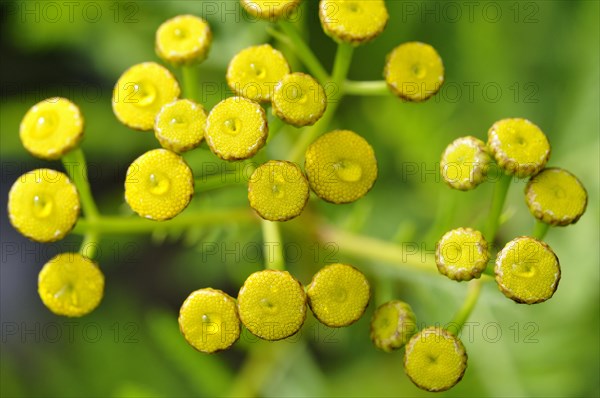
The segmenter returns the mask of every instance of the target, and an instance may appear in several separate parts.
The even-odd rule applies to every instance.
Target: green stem
[[[282,35],[273,29],[267,29],[268,33],[272,35],[276,39],[288,46],[295,52],[302,61],[312,75],[323,85],[329,80],[328,74],[320,62],[318,58],[313,52],[301,36],[299,32],[293,24],[288,21],[282,19],[277,22],[278,27],[286,34]]]
[[[455,315],[450,323],[451,326],[457,328],[456,332],[457,336],[461,330],[468,319],[474,308],[478,300],[482,286],[482,279],[476,279],[469,282],[467,296],[462,306]]]
[[[333,69],[332,80],[326,84],[332,84],[335,89],[334,94],[329,97],[327,109],[321,119],[302,134],[288,155],[287,159],[296,163],[300,162],[308,146],[319,136],[324,133],[329,126],[336,112],[344,93],[342,89],[342,84],[346,78],[351,63],[353,52],[353,47],[347,44],[339,43]]]
[[[344,83],[344,90],[345,94],[349,95],[366,96],[381,96],[392,95],[385,81],[352,81],[346,80]]]
[[[200,104],[201,100],[199,72],[199,68],[197,64],[193,64],[189,65],[182,65],[183,85],[184,97],[193,101]]]
[[[285,270],[285,264],[283,252],[283,246],[278,222],[269,221],[263,219],[261,223],[262,227],[264,248],[265,266],[267,269],[278,270]]]
[[[80,147],[63,156],[61,160],[70,177],[77,188],[84,214],[90,221],[100,217],[99,212],[93,197],[89,183],[86,162],[84,154]]]
[[[73,230],[75,234],[85,235],[91,231],[99,233],[120,234],[149,233],[159,229],[173,228],[173,229],[204,225],[212,225],[230,222],[253,222],[257,220],[251,212],[246,209],[229,209],[227,210],[218,210],[191,212],[187,214],[183,214],[173,219],[163,222],[153,221],[138,217],[103,216],[95,220],[86,219],[84,218],[80,219]]]
[[[98,247],[99,235],[96,231],[92,231],[85,234],[83,241],[80,247],[79,253],[84,256],[92,260],[96,257]]]
[[[487,220],[484,232],[484,236],[489,243],[493,245],[500,223],[500,218],[504,205],[508,190],[511,184],[512,178],[510,175],[503,174],[494,187],[494,191],[491,208]]]
[[[543,240],[549,230],[550,226],[550,225],[539,220],[536,220],[533,231],[532,232],[532,236],[539,240]]]
[[[238,174],[228,173],[219,174],[214,175],[206,176],[195,179],[194,183],[195,185],[195,193],[205,192],[222,188],[240,185],[244,185],[248,183],[248,180],[242,176]]]

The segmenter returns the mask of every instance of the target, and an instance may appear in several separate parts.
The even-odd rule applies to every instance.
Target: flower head
[[[241,328],[235,300],[224,292],[210,288],[204,288],[193,292],[188,296],[181,307],[178,320],[180,331],[188,343],[200,352],[212,353],[229,348],[239,339]]]
[[[206,21],[199,17],[191,15],[181,15],[170,19],[161,24],[156,33],[155,49],[158,56],[165,61],[177,65],[187,64],[203,61],[207,56],[212,40],[212,35],[210,27]]]
[[[341,327],[350,325],[360,319],[368,304],[370,297],[370,286],[364,274],[355,268],[349,265],[337,263],[326,266],[316,273],[307,289],[309,305],[316,318],[322,323],[331,327]]]
[[[338,41],[349,43],[355,45],[363,44],[374,39],[382,33],[386,26],[389,18],[387,9],[383,0],[321,0],[319,6],[319,15],[322,26],[326,34]]]
[[[548,224],[562,226],[568,225],[577,222],[586,210],[587,204],[587,192],[582,184],[574,175],[563,169],[557,168],[547,168],[531,178],[526,187],[525,194],[527,204],[532,214],[538,219]]]
[[[153,129],[155,119],[162,106],[173,101],[180,96],[180,87],[174,76],[165,67],[153,62],[146,62],[133,66],[123,73],[114,87],[112,102],[113,111],[120,122],[131,128],[145,131]]]
[[[324,89],[315,79],[308,75],[303,73],[292,73],[287,75],[276,85],[272,99],[273,111],[275,115],[289,124],[299,127],[313,125],[324,113],[327,106],[327,100]]]
[[[93,311],[99,304],[103,296],[104,288],[104,276],[96,263],[78,253],[61,253],[54,257],[44,265],[38,276],[38,292],[45,306],[58,315],[73,317],[80,317]]]
[[[279,340],[290,336],[296,333],[305,321],[306,313],[306,295],[302,286],[293,276],[286,271],[264,270],[252,274],[247,278],[238,295],[238,309],[241,320],[244,325],[251,333],[265,340]]]
[[[466,281],[475,278],[479,278],[486,267],[489,259],[488,250],[488,245],[481,232],[468,228],[458,228],[445,233],[436,245],[436,262],[439,272],[451,279],[459,281]]]
[[[251,15],[258,18],[272,21],[284,17],[289,17],[298,6],[301,0],[241,0],[242,7]]]
[[[250,179],[248,189],[248,198],[251,206],[262,218],[272,221],[286,221],[300,215],[307,203],[309,196],[309,187],[306,178],[299,167],[291,162],[283,161],[274,161],[272,160],[262,165],[255,170]]]
[[[163,221],[173,218],[187,207],[194,193],[194,182],[192,171],[182,157],[167,149],[157,149],[146,152],[136,159],[128,168],[125,183],[125,199],[134,212],[143,217],[154,220]]]
[[[438,92],[444,81],[444,68],[441,57],[433,47],[428,44],[417,42],[407,42],[397,47],[388,55],[384,70],[384,76],[388,86],[394,94],[406,100],[418,102],[427,100]]]
[[[199,145],[204,137],[205,127],[207,116],[202,106],[186,99],[182,99],[166,104],[162,107],[156,118],[154,127],[155,135],[158,140],[163,147],[179,153],[193,149]]]
[[[370,337],[376,347],[386,352],[390,352],[398,349],[404,346],[417,331],[416,318],[412,308],[407,303],[397,300],[392,300],[381,305],[376,309],[371,320],[371,324]]]
[[[514,239],[506,244],[504,248],[498,253],[495,264],[495,278],[500,290],[507,296],[518,303],[533,304],[545,301],[552,297],[558,286],[561,274],[560,265],[558,259],[552,250],[547,244],[532,237],[523,236]]]
[[[487,144],[489,149],[499,166],[508,174],[514,174],[520,177],[534,175],[544,168],[550,156],[550,145],[546,137],[539,127],[528,120],[520,118],[512,118],[498,121],[488,130],[488,140]]]
[[[274,88],[277,83],[282,80],[284,76],[290,73],[290,68],[282,53],[267,44],[252,46],[244,49],[235,55],[231,60],[227,68],[226,79],[229,86],[236,94],[255,101],[267,102],[271,100]]]
[[[20,125],[20,138],[25,149],[33,155],[40,158],[50,160],[57,159],[78,146],[83,137],[84,119],[78,107],[67,99],[55,97],[47,99],[36,104],[25,115]]]
[[[440,170],[443,180],[451,187],[462,191],[473,189],[483,182],[491,159],[488,153],[484,142],[472,136],[467,136],[458,138],[445,148],[440,164]]]
[[[364,138],[349,130],[336,130],[323,135],[311,144],[308,148],[305,155],[305,170],[307,174],[310,186],[317,195],[328,202],[337,203],[347,203],[352,202],[364,196],[372,187],[377,177],[377,163],[373,149]]]
[[[9,192],[8,203],[8,211],[11,224],[23,235],[33,240],[41,242],[52,242],[64,238],[73,228],[78,218],[80,210],[80,204],[79,195],[75,186],[65,174],[51,169],[36,169],[23,175],[14,183]]]
[[[459,339],[447,331],[438,327],[429,327],[414,335],[406,345],[404,360],[405,371],[413,383],[422,389],[434,392],[445,391],[457,384],[462,378],[467,366],[467,355],[464,347]]]
[[[206,126],[205,137],[212,152],[225,160],[240,160],[252,157],[262,148],[266,141],[268,130],[266,115],[262,107],[257,103],[242,97],[230,97],[218,103],[209,113]]]

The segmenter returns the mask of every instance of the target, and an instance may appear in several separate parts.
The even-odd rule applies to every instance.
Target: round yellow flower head
[[[155,49],[158,56],[165,61],[177,65],[189,64],[203,61],[207,56],[212,40],[212,35],[210,27],[206,21],[199,17],[191,15],[181,15],[170,19],[161,24],[156,33]]]
[[[350,203],[364,196],[372,187],[377,177],[377,163],[373,149],[364,138],[349,130],[336,130],[323,135],[311,144],[308,148],[305,155],[305,168],[311,189],[321,198],[331,203]]]
[[[265,340],[280,340],[295,334],[305,321],[306,313],[306,295],[302,286],[299,281],[286,271],[264,270],[252,274],[247,278],[238,295],[238,309],[241,320],[245,327],[253,334]]]
[[[49,260],[40,271],[38,279],[38,293],[45,306],[57,315],[73,317],[80,317],[93,311],[99,304],[102,299],[104,290],[104,276],[96,263],[78,253],[61,253]]]
[[[407,303],[397,300],[393,300],[383,304],[376,309],[371,320],[370,337],[376,347],[386,352],[390,352],[398,349],[404,346],[417,331],[416,318],[412,308]]]
[[[557,168],[546,168],[530,179],[525,190],[526,202],[532,214],[538,219],[548,224],[562,226],[568,225],[577,222],[586,210],[587,204],[587,192],[582,184],[574,175],[563,169]]]
[[[226,74],[226,79],[229,86],[237,95],[256,101],[267,102],[271,100],[274,89],[277,83],[286,75],[290,72],[290,68],[282,53],[267,44],[245,48],[232,58],[228,66]]]
[[[299,167],[293,163],[285,161],[277,161],[271,160],[257,168],[250,177],[248,189],[248,198],[251,206],[262,218],[272,221],[287,221],[300,215],[307,203],[309,196],[309,188],[307,180]]]
[[[322,27],[327,35],[338,41],[349,43],[356,46],[371,41],[381,34],[385,28],[387,24],[389,16],[384,0],[321,0],[319,7],[319,15]]]
[[[504,295],[518,303],[533,304],[545,301],[552,297],[558,286],[561,274],[559,261],[555,254],[547,244],[532,237],[522,236],[512,240],[498,253],[494,269],[496,282]]]
[[[54,170],[44,168],[31,171],[23,175],[14,183],[9,192],[8,203],[8,213],[11,224],[23,235],[38,242],[52,242],[64,238],[73,228],[78,218],[80,210],[80,201],[76,187],[65,174]]]
[[[472,136],[467,136],[458,138],[445,148],[440,164],[440,170],[443,180],[452,188],[464,191],[473,189],[483,182],[491,159],[488,153],[484,142]]]
[[[272,21],[283,17],[284,18],[289,17],[296,9],[301,0],[241,0],[242,7],[251,15],[258,18]]]
[[[458,228],[445,233],[437,243],[436,248],[436,262],[439,272],[451,279],[458,281],[467,281],[475,278],[479,278],[486,267],[489,259],[488,250],[488,245],[481,232],[468,228]]]
[[[316,273],[307,289],[308,300],[310,308],[317,319],[322,323],[330,327],[340,327],[347,326],[357,321],[363,314],[368,304],[370,297],[370,287],[365,275],[355,268],[349,265],[336,263],[326,266]]]
[[[397,47],[388,55],[384,70],[384,77],[390,90],[397,96],[408,101],[418,102],[427,100],[438,92],[444,81],[444,68],[441,57],[433,47],[427,44],[419,42],[407,42]]]
[[[136,159],[128,168],[125,183],[125,199],[134,212],[143,217],[154,220],[161,221],[171,219],[183,211],[189,203],[194,193],[194,181],[191,169],[180,155],[165,149],[156,149],[147,152]]]
[[[500,167],[509,174],[514,174],[520,177],[534,175],[544,168],[550,156],[550,145],[546,137],[539,127],[528,120],[520,118],[512,118],[498,121],[492,126],[488,132],[488,147]]]
[[[448,390],[461,380],[467,367],[467,355],[464,347],[460,340],[449,332],[438,327],[429,327],[414,335],[406,345],[404,360],[404,366],[406,374],[417,387],[427,391],[436,392]]]
[[[193,292],[188,296],[181,307],[178,320],[180,331],[188,343],[197,350],[204,353],[213,353],[230,348],[240,337],[241,328],[235,300],[224,292],[210,288],[204,288]]]
[[[180,96],[180,87],[174,76],[165,67],[153,62],[145,62],[131,67],[121,75],[114,88],[112,102],[113,111],[120,122],[133,129],[147,131],[153,128],[155,119],[162,106],[173,101]]]
[[[218,103],[209,113],[206,126],[205,137],[212,152],[225,160],[240,160],[250,158],[256,154],[265,144],[268,133],[266,114],[262,107],[257,103],[242,97],[230,97]]]
[[[20,138],[25,149],[33,155],[40,158],[50,160],[57,159],[78,146],[83,136],[84,119],[78,107],[67,99],[55,97],[40,102],[32,107],[25,115],[20,125]]]
[[[321,118],[327,106],[327,100],[324,89],[315,79],[308,75],[303,73],[292,73],[287,75],[279,82],[275,88],[272,100],[273,112],[276,116],[283,120],[287,123],[299,127],[312,125]]]
[[[191,150],[199,145],[204,137],[205,127],[207,116],[202,106],[186,99],[174,101],[163,106],[157,116],[154,125],[155,136],[163,147],[179,153]]]

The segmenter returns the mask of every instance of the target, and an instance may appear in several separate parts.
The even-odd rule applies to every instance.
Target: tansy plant
[[[405,101],[423,102],[437,93],[444,81],[445,69],[440,56],[432,45],[412,40],[390,49],[380,81],[363,82],[346,80],[355,47],[374,41],[384,30],[389,18],[384,0],[353,1],[320,0],[319,16],[323,31],[338,44],[332,71],[327,71],[308,45],[291,17],[300,5],[300,0],[274,2],[241,0],[244,12],[267,21],[267,31],[275,40],[241,49],[230,61],[224,75],[232,94],[207,110],[201,101],[200,64],[209,56],[213,32],[202,16],[177,15],[156,28],[155,51],[166,66],[151,60],[129,67],[116,81],[111,102],[115,117],[130,129],[155,133],[157,148],[139,155],[128,168],[122,197],[135,215],[111,216],[99,212],[87,181],[85,156],[79,147],[84,133],[84,119],[78,107],[65,98],[51,98],[34,105],[24,117],[20,127],[21,142],[32,155],[47,160],[60,159],[68,166],[69,175],[43,167],[18,177],[7,196],[11,224],[26,237],[39,242],[57,241],[72,231],[84,237],[80,253],[61,253],[44,265],[39,275],[39,295],[44,304],[57,315],[74,317],[86,315],[101,303],[105,281],[92,249],[105,233],[152,232],[166,225],[180,228],[221,223],[230,220],[260,224],[265,242],[265,269],[249,275],[235,296],[200,284],[181,305],[178,321],[183,338],[199,352],[212,353],[230,348],[239,338],[243,328],[263,340],[283,340],[299,332],[309,314],[329,328],[347,327],[361,318],[376,292],[376,306],[370,322],[370,336],[376,348],[390,353],[403,348],[405,372],[415,385],[430,392],[448,390],[464,377],[468,356],[459,335],[479,296],[482,283],[494,278],[502,294],[518,303],[534,304],[550,299],[558,287],[562,270],[555,252],[542,240],[550,226],[564,226],[576,222],[585,211],[588,193],[577,178],[564,169],[547,167],[551,145],[539,126],[524,118],[508,118],[493,123],[486,137],[466,136],[452,141],[441,155],[440,174],[450,188],[467,192],[484,183],[493,183],[495,191],[486,224],[482,227],[465,225],[447,232],[437,241],[435,263],[412,264],[395,245],[358,236],[324,224],[319,230],[319,237],[351,247],[350,252],[429,272],[434,271],[456,282],[469,281],[469,295],[446,329],[434,325],[420,329],[411,305],[385,291],[389,281],[367,279],[360,264],[324,264],[305,286],[286,267],[280,223],[302,216],[312,198],[340,205],[361,200],[375,185],[379,170],[375,151],[361,132],[342,126],[334,131],[329,128],[344,95],[394,95]],[[231,184],[219,175],[201,175],[185,161],[185,151],[210,151],[223,161],[253,161],[247,184],[248,209],[183,210],[215,189],[225,189]],[[496,235],[511,177],[528,178],[524,198],[537,222],[531,236],[516,237],[496,252]],[[295,142],[272,159],[263,149],[282,129],[294,131]],[[305,70],[294,70],[284,55],[287,51],[302,60]],[[318,217],[306,217],[306,223],[322,223]],[[328,96],[324,87],[333,86],[337,89]]]

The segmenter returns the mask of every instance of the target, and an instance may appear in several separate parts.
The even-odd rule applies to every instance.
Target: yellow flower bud
[[[65,154],[78,146],[83,137],[84,119],[78,107],[67,99],[55,97],[44,100],[33,106],[25,115],[20,125],[20,138],[25,149],[33,155],[40,158],[50,160],[58,159]]]
[[[153,62],[145,62],[131,67],[121,75],[114,88],[112,102],[113,111],[120,122],[131,128],[145,131],[152,130],[156,117],[163,105],[172,102],[180,96],[180,87],[174,76],[165,67]]]
[[[419,42],[407,42],[397,47],[388,55],[384,70],[384,77],[390,90],[399,97],[409,101],[419,102],[427,100],[438,92],[444,81],[444,68],[441,57],[433,47],[427,44]]]
[[[520,177],[534,175],[544,168],[550,156],[550,145],[546,137],[539,127],[528,120],[520,118],[514,118],[500,120],[493,125],[488,132],[488,140],[487,144],[489,149],[499,166],[508,174],[514,174]]]
[[[259,104],[242,97],[230,97],[218,103],[209,113],[206,126],[205,137],[212,152],[225,160],[240,160],[250,158],[256,154],[265,144],[268,133],[267,121],[265,112]]]
[[[327,106],[327,100],[324,89],[315,79],[308,75],[303,73],[292,73],[287,75],[277,84],[272,98],[273,112],[276,116],[288,123],[298,127],[312,125],[321,118],[325,111]]]
[[[80,210],[80,204],[79,195],[75,186],[64,173],[49,169],[36,169],[23,175],[14,183],[9,192],[8,203],[8,211],[11,224],[23,235],[33,240],[41,242],[52,242],[64,238],[73,228],[78,218]]]
[[[381,34],[386,27],[389,17],[384,0],[321,0],[319,6],[319,15],[321,23],[325,33],[337,41],[358,45],[371,41]]]
[[[165,61],[177,65],[190,64],[196,62],[202,62],[206,57],[210,48],[212,40],[212,35],[209,24],[202,18],[192,15],[181,15],[170,19],[161,24],[156,33],[155,48],[157,55]]]
[[[78,253],[61,253],[54,257],[44,265],[38,276],[38,292],[45,306],[57,315],[73,317],[80,317],[93,311],[99,304],[102,299],[104,291],[104,276],[96,263]]]
[[[245,48],[233,57],[228,66],[226,75],[226,79],[229,86],[236,94],[255,101],[264,102],[270,102],[276,84],[284,78],[290,71],[289,65],[281,52],[273,48],[267,44]]]
[[[390,352],[398,349],[404,346],[417,331],[416,318],[412,308],[407,303],[396,300],[392,300],[381,305],[376,309],[371,320],[371,324],[370,337],[376,347],[386,352]]]
[[[194,181],[191,169],[180,155],[165,149],[156,149],[147,152],[136,159],[128,168],[125,183],[125,199],[134,212],[143,217],[154,220],[163,221],[173,218],[185,209],[191,200],[194,193]]]
[[[364,138],[349,130],[336,130],[323,135],[311,144],[308,148],[305,155],[305,168],[311,189],[321,198],[331,203],[347,203],[352,202],[364,196],[372,187],[377,177],[377,163],[373,149]]]
[[[444,151],[440,164],[440,172],[444,181],[452,188],[465,191],[473,189],[483,182],[489,165],[491,160],[484,142],[471,136],[457,138]]]
[[[204,137],[205,128],[207,116],[202,106],[186,99],[174,101],[163,106],[157,116],[154,125],[155,136],[163,147],[179,153],[191,150],[199,145]]]
[[[458,228],[445,233],[436,245],[436,262],[439,272],[451,279],[458,281],[467,281],[475,278],[479,278],[486,267],[489,259],[488,250],[488,245],[481,232],[468,228]]]
[[[241,328],[235,300],[224,292],[210,288],[193,291],[186,299],[181,307],[178,320],[180,331],[188,343],[197,350],[204,353],[213,353],[230,348],[240,337]]]

